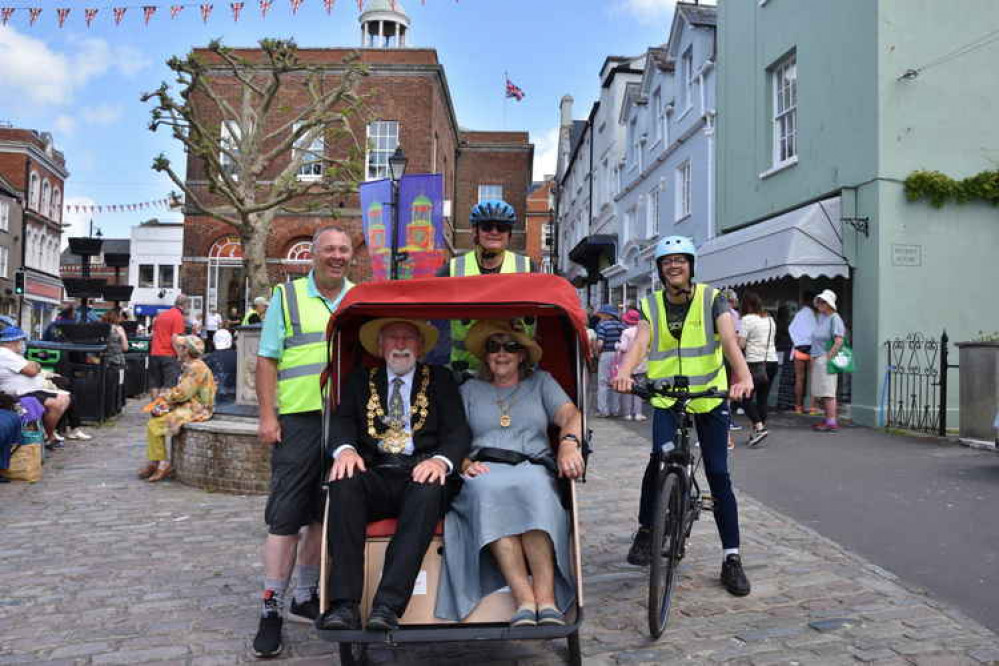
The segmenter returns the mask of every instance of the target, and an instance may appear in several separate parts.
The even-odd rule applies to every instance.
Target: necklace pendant
[[[511,417],[507,414],[502,414],[499,419],[499,423],[501,427],[506,428],[511,426],[512,421]]]

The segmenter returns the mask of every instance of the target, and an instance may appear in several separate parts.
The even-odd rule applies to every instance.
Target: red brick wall
[[[553,181],[543,181],[545,182],[527,197],[527,231],[526,235],[527,247],[527,253],[536,263],[541,264],[544,230],[544,225],[550,221],[549,198]]]

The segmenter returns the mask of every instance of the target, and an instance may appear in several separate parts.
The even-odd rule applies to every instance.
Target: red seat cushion
[[[393,518],[372,522],[367,525],[366,536],[369,538],[384,538],[393,536],[397,530],[398,520]],[[443,521],[439,521],[435,527],[434,536],[443,536],[444,525]]]

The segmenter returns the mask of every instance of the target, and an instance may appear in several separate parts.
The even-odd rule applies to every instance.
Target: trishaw
[[[515,274],[451,278],[433,278],[363,284],[350,290],[329,323],[329,364],[324,377],[329,405],[339,402],[341,383],[359,363],[369,367],[379,362],[364,352],[358,340],[359,326],[374,318],[390,316],[429,320],[534,319],[535,336],[545,352],[539,366],[553,375],[583,414],[584,456],[590,451],[586,423],[586,361],[589,354],[585,316],[574,288],[561,277],[537,274]],[[510,627],[509,622],[515,606],[508,588],[486,596],[467,619],[457,623],[433,617],[442,552],[446,542],[442,520],[423,562],[413,596],[396,630],[385,632],[358,630],[318,630],[322,639],[338,643],[342,664],[364,663],[368,644],[386,644],[567,639],[570,664],[581,664],[579,629],[583,619],[581,551],[576,485],[562,478],[559,483],[563,506],[568,510],[576,600],[573,608],[566,609],[564,626]],[[366,537],[364,597],[361,602],[362,627],[370,610],[371,599],[379,581],[386,547],[395,529],[395,518],[369,523]],[[330,512],[328,502],[324,510],[320,595],[320,614],[329,608],[328,583],[332,568],[325,543]],[[549,432],[553,447],[557,445],[558,432]]]

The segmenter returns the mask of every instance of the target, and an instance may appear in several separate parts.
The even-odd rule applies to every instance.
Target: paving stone
[[[828,619],[819,620],[808,623],[811,628],[821,632],[834,631],[846,627],[851,626],[857,622],[850,618],[830,618]]]

